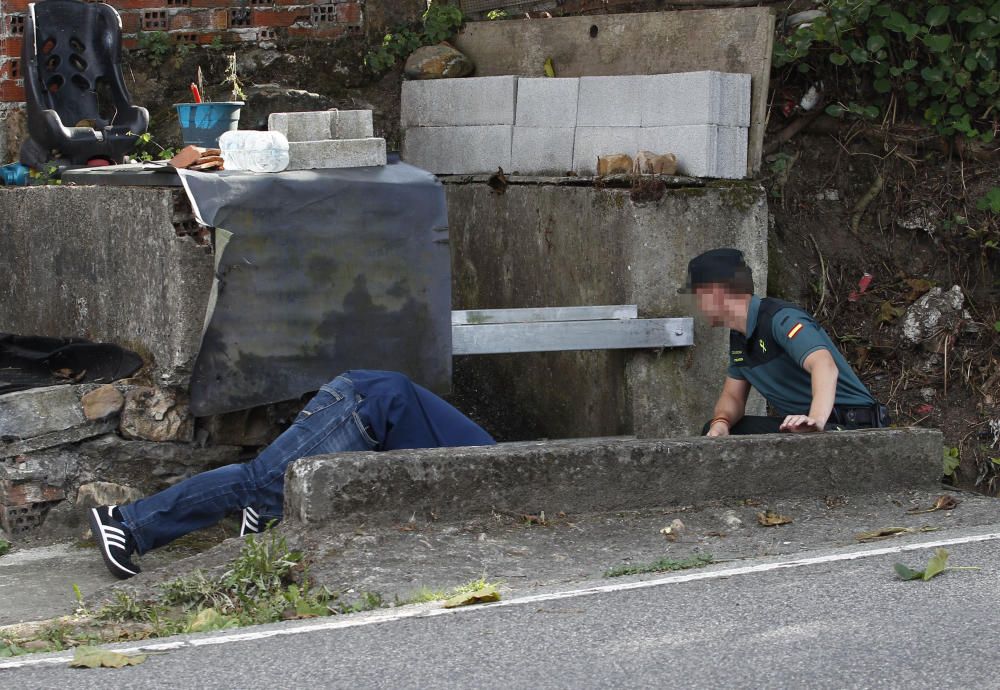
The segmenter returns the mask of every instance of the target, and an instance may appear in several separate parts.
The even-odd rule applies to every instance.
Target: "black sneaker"
[[[242,519],[240,531],[240,538],[249,534],[255,534],[263,531],[260,521],[260,516],[253,508],[248,506],[242,510]]]
[[[116,506],[102,506],[90,509],[88,516],[91,529],[106,565],[110,572],[120,579],[127,579],[139,573],[141,569],[131,561],[131,556],[136,550],[136,545],[129,530],[115,515]]]

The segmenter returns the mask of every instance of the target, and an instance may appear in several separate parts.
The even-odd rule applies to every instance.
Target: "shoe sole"
[[[103,528],[103,524],[100,519],[97,508],[90,508],[88,515],[88,519],[92,533],[97,543],[103,559],[109,571],[119,579],[125,580],[139,573],[138,569],[134,572],[119,564],[111,555],[109,546]]]

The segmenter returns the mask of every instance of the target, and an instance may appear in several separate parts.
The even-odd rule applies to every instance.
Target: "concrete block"
[[[648,78],[647,76],[613,76],[609,77],[581,77],[579,81],[579,94],[577,120],[577,125],[587,127],[637,127],[641,125],[642,103]]]
[[[671,152],[677,156],[679,174],[703,177],[738,179],[746,176],[747,164],[747,128],[723,127],[712,125],[684,125],[686,126],[642,128],[639,138],[639,148],[659,154]]]
[[[652,75],[648,77],[642,104],[641,118],[643,127],[714,124],[736,127],[750,127],[751,86],[749,74],[732,74],[710,71]]]
[[[373,118],[372,110],[341,110],[333,112],[332,138],[337,139],[365,139],[374,137]]]
[[[382,166],[386,165],[386,144],[383,138],[364,138],[362,139],[328,139],[320,141],[298,141],[289,143],[289,163],[288,170]]]
[[[711,439],[589,439],[501,444],[495,446],[379,452],[356,452],[308,457],[292,464],[286,472],[284,513],[287,519],[308,523],[363,520],[368,527],[404,522],[414,514],[446,520],[462,520],[490,514],[493,510],[517,513],[573,514],[648,509],[752,496],[774,499],[933,488],[939,484],[942,433],[927,429],[889,429],[806,435],[779,434]]]
[[[498,166],[511,171],[511,156],[513,127],[508,125],[493,126],[439,127],[416,127],[405,130],[401,159],[411,164],[437,174],[467,174],[496,172]]]
[[[575,128],[535,127],[525,127],[515,126],[513,130],[513,140],[510,169],[521,174],[549,174],[562,175],[573,169],[573,159]]]
[[[313,111],[309,112],[271,113],[268,120],[268,130],[277,131],[285,135],[289,142],[315,141],[329,139],[334,136],[334,119],[337,115],[337,111]]]
[[[639,149],[641,129],[637,127],[577,127],[575,136],[573,160],[573,170],[582,175],[596,175],[597,157],[605,155],[623,153],[634,157]]]
[[[518,78],[515,124],[520,127],[540,127],[551,128],[574,127],[577,120],[577,108],[579,93],[579,78]]]
[[[401,127],[405,129],[413,127],[493,125],[514,125],[517,77],[511,76],[410,81],[403,82],[401,105]]]

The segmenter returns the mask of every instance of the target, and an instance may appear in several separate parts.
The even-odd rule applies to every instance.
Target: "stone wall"
[[[165,488],[185,477],[239,459],[243,449],[238,446],[203,446],[204,435],[195,443],[195,426],[183,394],[130,381],[124,381],[111,385],[68,385],[30,390],[0,395],[0,528],[14,536],[41,526],[44,521],[49,528],[78,526],[83,509],[94,505],[129,501]]]

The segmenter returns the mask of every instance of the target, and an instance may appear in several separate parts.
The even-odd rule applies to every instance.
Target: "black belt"
[[[887,408],[883,405],[876,403],[869,406],[852,407],[844,406],[834,406],[829,422],[850,426],[881,428],[888,427],[891,423]]]

